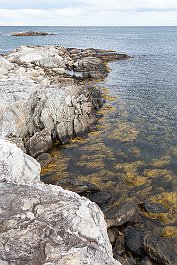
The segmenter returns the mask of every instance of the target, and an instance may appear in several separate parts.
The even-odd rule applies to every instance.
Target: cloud
[[[151,0],[110,0],[108,1],[106,0],[54,0],[0,0],[0,8],[3,9],[54,9],[77,8],[87,9],[104,10],[108,10],[106,11],[113,10],[117,10],[121,11],[132,10],[134,11],[139,10],[146,11],[152,10],[150,11],[156,10],[154,11],[161,10],[177,10],[177,1],[175,0],[155,0],[157,1]]]
[[[146,24],[163,25],[176,25],[177,9],[177,0],[125,0],[84,0],[9,0],[0,0],[0,25],[142,25]]]

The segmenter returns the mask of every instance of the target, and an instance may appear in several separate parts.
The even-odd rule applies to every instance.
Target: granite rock
[[[73,192],[64,190],[60,187],[44,184],[39,181],[40,177],[39,172],[40,166],[34,159],[25,154],[13,144],[1,139],[0,144],[1,151],[0,156],[0,193],[1,197],[0,204],[0,220],[1,224],[0,231],[0,264],[12,265],[45,265],[49,264],[58,265],[85,265],[120,265],[119,262],[113,259],[111,245],[109,241],[103,214],[97,205]]]

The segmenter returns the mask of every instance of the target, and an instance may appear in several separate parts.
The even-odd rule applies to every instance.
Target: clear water
[[[147,199],[164,204],[169,210],[168,214],[149,216],[162,221],[167,225],[173,226],[177,221],[177,98],[177,27],[50,27],[0,27],[0,53],[4,53],[21,45],[59,45],[70,47],[88,48],[89,47],[114,50],[118,52],[124,52],[134,56],[132,60],[114,62],[109,64],[112,70],[110,74],[103,83],[98,84],[109,89],[110,95],[116,98],[110,98],[107,94],[107,109],[104,113],[104,117],[100,119],[96,133],[90,133],[88,139],[75,141],[60,148],[55,148],[52,153],[55,161],[48,167],[43,170],[43,180],[50,182],[56,179],[67,177],[91,182],[102,189],[111,191],[113,195],[112,204],[116,205],[132,197],[140,202]],[[39,37],[12,37],[9,33],[15,31],[23,31],[25,30],[46,31],[58,34],[53,36]]]

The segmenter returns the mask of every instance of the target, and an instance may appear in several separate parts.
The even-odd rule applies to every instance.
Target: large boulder
[[[23,185],[27,184],[31,184],[38,183],[40,180],[40,166],[36,160],[29,156],[23,153],[21,149],[19,148],[14,144],[10,143],[4,139],[0,139],[0,179],[1,181],[5,181],[10,183],[23,184]]]
[[[0,205],[0,220],[1,224],[0,231],[0,264],[7,265],[78,265],[120,265],[120,262],[114,260],[112,254],[112,250],[107,233],[107,227],[102,213],[98,206],[87,199],[74,193],[52,185],[45,185],[39,182],[39,173],[40,165],[33,159],[26,155],[18,148],[14,145],[4,140],[0,140],[1,155],[0,158],[0,192],[1,196]]]

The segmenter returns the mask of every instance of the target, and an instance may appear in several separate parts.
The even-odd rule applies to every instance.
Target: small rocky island
[[[26,32],[15,32],[11,33],[11,36],[19,37],[34,36],[42,36],[55,35],[55,34],[44,32],[40,32],[28,31]]]

